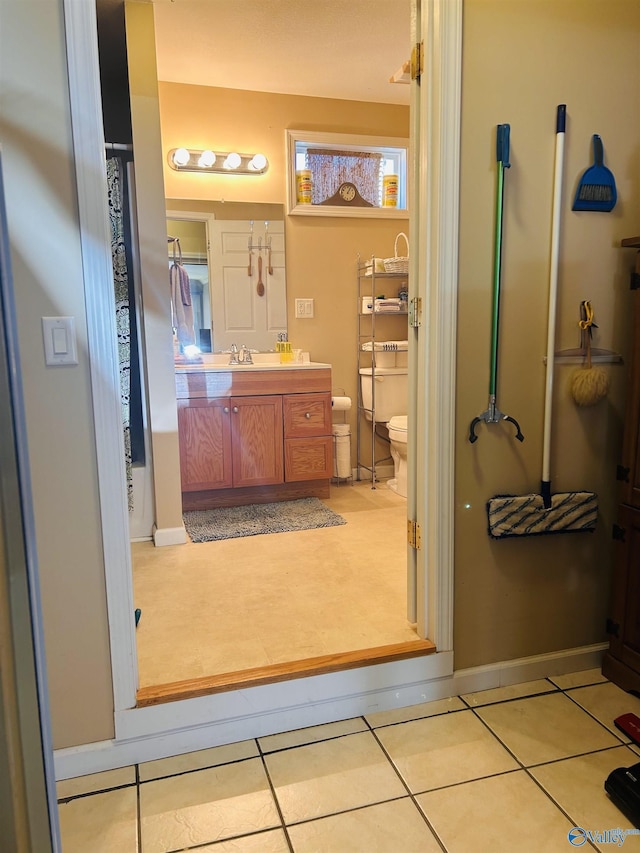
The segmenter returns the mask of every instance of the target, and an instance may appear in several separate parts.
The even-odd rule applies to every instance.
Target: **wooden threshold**
[[[309,658],[297,661],[254,668],[200,678],[190,679],[142,688],[137,691],[137,707],[145,707],[173,701],[195,698],[232,690],[257,686],[310,676],[323,674],[427,655],[436,652],[436,646],[429,640],[419,640]]]

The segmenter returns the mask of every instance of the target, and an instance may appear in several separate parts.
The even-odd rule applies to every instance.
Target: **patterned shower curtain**
[[[120,385],[128,502],[129,511],[133,511],[133,491],[130,416],[131,388],[131,338],[129,300],[129,287],[124,229],[123,200],[123,161],[117,157],[108,157],[107,162],[108,196],[111,228],[111,242],[115,297],[116,320],[120,375]]]

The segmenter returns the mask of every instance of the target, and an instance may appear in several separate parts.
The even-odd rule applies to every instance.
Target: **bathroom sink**
[[[230,353],[204,353],[194,360],[183,358],[176,362],[176,369],[201,370],[216,370],[234,368],[241,368],[245,369],[257,366],[263,367],[267,365],[272,367],[280,366],[280,358],[279,354],[267,352],[268,353],[252,353],[253,364],[241,364],[229,365]]]
[[[201,355],[199,360],[190,361],[186,360],[175,363],[175,371],[221,371],[239,371],[277,369],[306,369],[330,366],[324,363],[306,362],[280,362],[280,355],[276,353],[252,353],[253,364],[245,364],[229,365],[229,353],[205,353]]]

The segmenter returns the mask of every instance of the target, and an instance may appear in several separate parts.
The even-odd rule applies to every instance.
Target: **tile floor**
[[[132,548],[135,606],[143,611],[136,633],[140,687],[145,687],[176,681],[419,639],[406,619],[406,501],[381,483],[373,490],[366,481],[331,487],[331,497],[324,502],[348,521],[337,527],[156,548],[150,543],[135,543]]]
[[[58,783],[59,810],[64,853],[163,853],[186,850],[214,853],[465,853],[555,853],[565,853],[581,845],[586,850],[640,850],[640,834],[609,799],[602,786],[611,770],[640,762],[640,750],[615,728],[613,718],[627,711],[640,715],[640,701],[604,679],[596,669],[503,688],[485,691],[206,750]],[[585,834],[568,841],[572,828],[581,827]],[[619,838],[606,831],[630,830]]]

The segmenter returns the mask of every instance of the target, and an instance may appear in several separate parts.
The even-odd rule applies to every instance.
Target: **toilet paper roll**
[[[334,411],[349,411],[351,407],[351,398],[346,396],[337,396],[332,398],[332,407]]]

